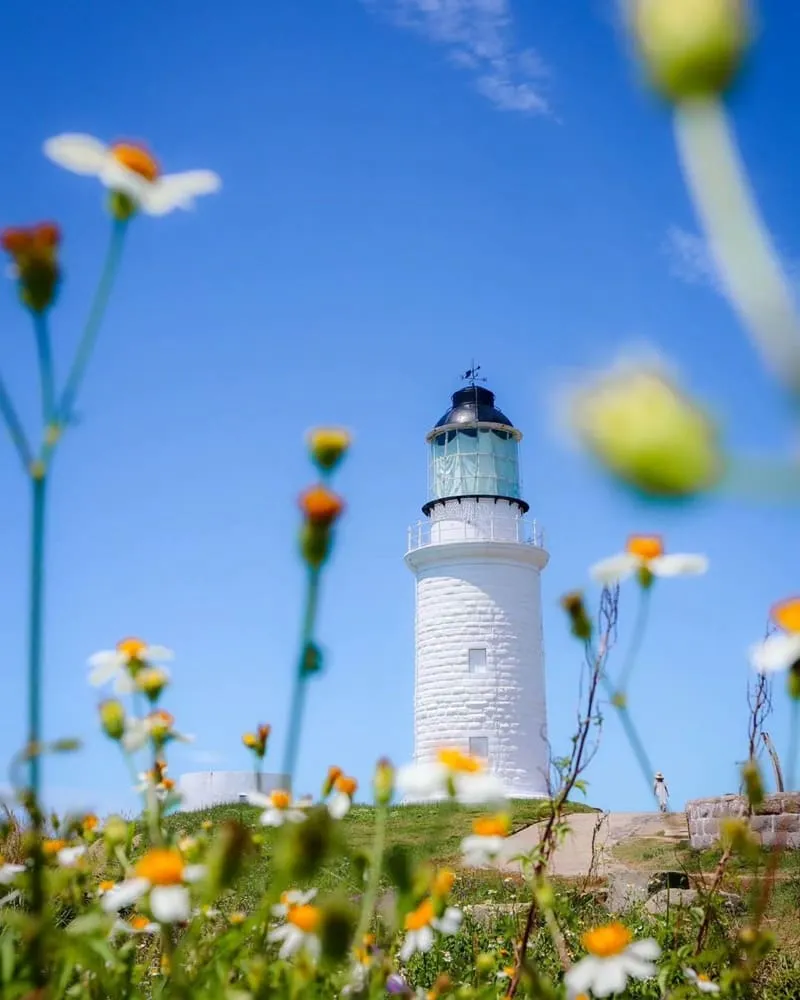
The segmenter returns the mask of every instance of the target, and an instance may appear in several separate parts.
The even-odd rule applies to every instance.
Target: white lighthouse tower
[[[546,797],[549,769],[540,584],[540,573],[549,560],[536,524],[525,517],[530,507],[521,497],[518,450],[521,433],[495,405],[494,393],[477,383],[474,368],[466,374],[472,383],[452,394],[452,406],[428,434],[428,496],[422,510],[426,518],[410,528],[405,559],[416,578],[414,760],[419,764],[435,759],[437,749],[446,745],[483,757],[514,798]]]

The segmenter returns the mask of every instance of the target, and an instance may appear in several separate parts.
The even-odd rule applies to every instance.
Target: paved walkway
[[[684,813],[663,814],[659,813],[588,813],[568,815],[570,831],[556,850],[551,860],[549,871],[553,876],[576,877],[588,875],[592,860],[592,840],[595,839],[595,864],[593,874],[609,880],[614,903],[620,902],[623,896],[643,889],[650,873],[628,867],[613,856],[613,848],[622,841],[632,838],[658,838],[660,843],[688,839],[687,821]],[[503,870],[517,872],[521,871],[521,862],[512,860],[516,856],[528,853],[539,842],[543,824],[535,824],[508,837],[495,865]]]

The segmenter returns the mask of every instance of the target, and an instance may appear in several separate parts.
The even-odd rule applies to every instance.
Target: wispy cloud
[[[545,92],[550,70],[535,49],[521,47],[516,40],[510,0],[360,0],[367,8],[390,17],[399,26],[416,31],[430,42],[444,46],[453,65],[471,72],[478,91],[500,109],[539,115],[549,115],[553,112]]]
[[[705,286],[722,296],[726,295],[723,283],[707,241],[703,236],[673,224],[667,231],[663,247],[673,276],[689,284]],[[796,289],[800,289],[800,258],[783,258],[783,267],[789,281]]]

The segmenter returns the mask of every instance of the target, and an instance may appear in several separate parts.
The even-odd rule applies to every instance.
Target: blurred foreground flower
[[[621,923],[613,922],[585,933],[581,940],[589,954],[569,969],[565,975],[565,982],[571,994],[589,992],[595,997],[603,998],[625,991],[628,979],[646,979],[656,976],[657,969],[653,962],[662,952],[654,938],[633,942],[631,933]]]
[[[345,456],[350,447],[352,439],[349,432],[340,428],[315,428],[308,432],[307,438],[309,450],[312,460],[323,473],[329,473],[334,470]]]
[[[165,646],[150,645],[137,638],[127,638],[119,642],[114,650],[103,650],[92,655],[88,662],[91,669],[88,683],[99,687],[114,680],[114,691],[119,694],[130,694],[136,690],[135,678],[139,672],[157,663],[172,660],[173,652]]]
[[[715,994],[720,992],[720,986],[710,980],[708,976],[702,973],[698,973],[694,970],[690,968],[684,968],[684,974],[689,982],[693,983],[698,990],[703,993]]]
[[[650,497],[683,498],[707,491],[718,484],[725,468],[717,430],[705,412],[684,394],[674,382],[654,365],[620,362],[573,392],[568,404],[571,429],[581,443],[607,470],[630,486]]]
[[[58,251],[61,238],[59,227],[52,223],[42,223],[32,226],[5,229],[0,236],[3,249],[11,256],[22,302],[35,313],[42,313],[52,305],[60,278]]]
[[[702,575],[708,570],[708,559],[702,554],[665,554],[662,539],[658,536],[640,536],[636,535],[629,538],[624,552],[596,563],[590,569],[590,575],[601,584],[609,584],[624,580],[637,572],[641,586],[648,587],[652,582],[654,577],[673,577],[685,575]]]
[[[727,90],[739,71],[750,40],[749,0],[629,0],[631,27],[648,76],[656,89],[669,100],[674,101],[718,95]]]
[[[152,916],[161,923],[173,923],[188,920],[191,914],[190,896],[187,886],[204,878],[207,869],[201,865],[186,865],[179,851],[172,849],[153,848],[144,855],[135,867],[135,875],[104,894],[101,905],[106,912],[114,912],[129,906],[147,896]]]
[[[60,166],[78,174],[96,176],[110,190],[128,200],[129,206],[126,214],[124,204],[118,205],[115,213],[124,218],[137,209],[154,216],[164,215],[178,208],[191,209],[196,197],[218,191],[222,185],[218,174],[208,170],[196,170],[170,175],[162,175],[157,161],[143,144],[119,142],[109,146],[89,135],[68,133],[47,140],[44,146],[45,155]]]
[[[774,633],[761,642],[751,647],[750,658],[754,669],[760,673],[770,673],[792,669],[800,660],[800,597],[785,600],[774,605],[770,612],[770,617],[781,631]]]
[[[500,814],[493,816],[483,817],[474,821],[472,827],[472,834],[462,840],[461,845],[463,864],[469,867],[480,867],[493,860],[501,849],[504,841],[510,830],[510,817],[506,814]]]
[[[279,957],[285,959],[299,952],[303,951],[314,960],[318,959],[321,951],[319,932],[322,914],[319,908],[307,903],[289,907],[285,915],[285,922],[268,931],[268,941],[272,943],[280,943]]]
[[[260,819],[262,825],[274,827],[282,826],[286,822],[301,822],[306,819],[306,814],[298,807],[298,803],[293,803],[291,795],[289,791],[279,789],[273,791],[267,795],[257,792],[248,793],[247,800],[251,805],[264,809]]]
[[[356,779],[342,774],[337,776],[333,784],[333,793],[328,803],[328,810],[333,819],[341,819],[348,813],[352,805],[352,801],[358,786]]]
[[[432,899],[425,899],[417,908],[406,916],[404,925],[406,934],[398,956],[405,963],[417,952],[426,953],[433,947],[436,932],[442,935],[453,935],[459,931],[463,917],[461,911],[454,907],[447,907],[442,915],[437,918]]]
[[[485,764],[481,759],[464,753],[457,749],[443,748],[438,751],[435,761],[405,765],[397,771],[396,786],[401,795],[421,799],[447,796],[456,798],[461,804],[477,804],[504,801],[507,797],[505,788],[500,780],[486,770]]]

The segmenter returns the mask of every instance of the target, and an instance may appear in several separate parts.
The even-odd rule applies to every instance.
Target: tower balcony
[[[518,508],[510,509],[510,505],[502,503],[472,504],[472,509],[462,509],[468,505],[458,505],[461,509],[444,512],[438,517],[421,520],[408,527],[407,552],[413,552],[428,546],[461,543],[479,543],[494,542],[523,544],[544,549],[543,531],[536,520],[518,515]]]

